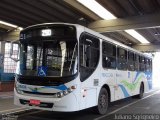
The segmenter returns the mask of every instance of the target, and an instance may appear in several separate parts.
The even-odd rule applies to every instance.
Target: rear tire
[[[97,113],[102,115],[107,113],[109,100],[108,97],[108,93],[106,89],[104,88],[103,87],[100,91],[98,99],[98,105],[95,107],[94,108],[96,113]]]
[[[140,90],[139,89],[139,94],[137,96],[138,99],[142,99],[144,94],[144,87],[143,83],[141,83]]]

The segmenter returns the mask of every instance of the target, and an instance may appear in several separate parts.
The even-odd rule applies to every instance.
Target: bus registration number
[[[31,99],[29,103],[32,105],[40,105],[40,100],[35,100]]]

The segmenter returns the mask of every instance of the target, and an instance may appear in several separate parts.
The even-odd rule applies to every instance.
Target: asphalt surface
[[[13,102],[13,97],[9,98],[0,98],[0,113],[1,115],[1,111],[7,111],[13,109],[19,108],[19,107],[14,105]]]
[[[135,98],[129,98],[111,103],[109,107],[108,111],[106,115],[98,115],[93,112],[92,109],[89,109],[76,112],[70,112],[66,113],[62,112],[51,112],[47,111],[33,110],[25,112],[0,116],[0,119],[4,120],[8,119],[6,120],[160,120],[160,91],[156,90],[158,91],[155,91],[145,94],[144,98],[140,100]],[[12,98],[7,98],[6,101],[3,101],[3,105],[6,104],[7,106],[7,102],[10,102],[14,99]],[[2,101],[0,99],[0,105]]]

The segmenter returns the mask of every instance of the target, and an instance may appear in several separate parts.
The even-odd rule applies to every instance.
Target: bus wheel
[[[101,114],[105,114],[107,112],[108,106],[108,93],[106,89],[104,88],[103,87],[100,91],[98,100],[98,104],[95,108],[97,113],[103,115]]]
[[[139,95],[137,96],[139,99],[143,98],[144,90],[144,86],[142,82],[141,84],[139,92]]]

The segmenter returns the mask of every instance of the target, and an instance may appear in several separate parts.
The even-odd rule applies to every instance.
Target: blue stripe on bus
[[[134,84],[137,79],[140,73],[141,72],[137,72],[135,77],[133,81]]]
[[[46,86],[41,88],[52,88],[60,90],[66,90],[68,88],[64,85],[61,85],[57,86]]]
[[[29,88],[31,91],[35,93],[39,91],[44,89],[48,89],[52,88],[60,90],[66,90],[67,88],[63,83],[62,85],[56,86],[46,86],[38,88],[34,89],[36,88]]]
[[[126,89],[123,85],[119,85],[121,89],[122,90],[125,97],[129,97],[130,96]]]

